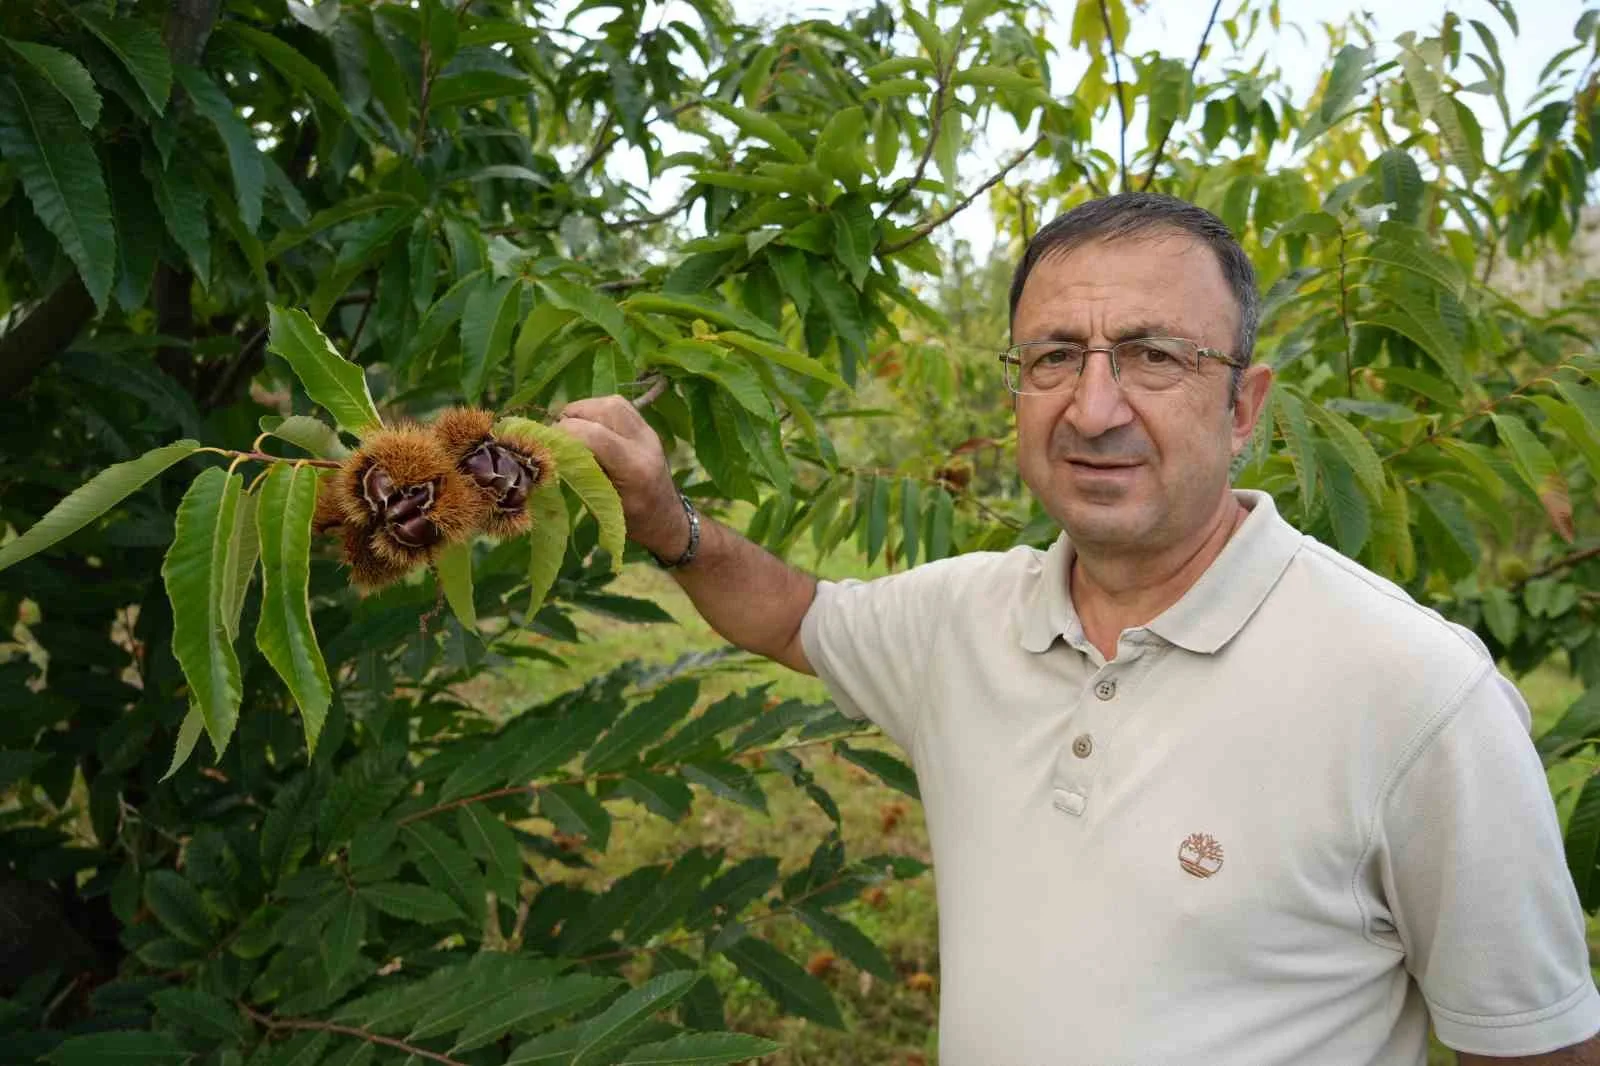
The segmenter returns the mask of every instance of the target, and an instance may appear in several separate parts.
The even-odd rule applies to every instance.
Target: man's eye
[[[1132,346],[1128,354],[1128,358],[1153,367],[1169,365],[1177,361],[1174,354],[1158,346],[1151,344],[1138,344]]]
[[[1069,363],[1074,358],[1074,352],[1068,348],[1057,348],[1044,351],[1034,360],[1034,365],[1046,367],[1058,367]]]

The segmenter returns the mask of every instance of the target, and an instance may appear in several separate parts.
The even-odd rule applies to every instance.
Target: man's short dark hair
[[[1088,201],[1068,211],[1038,231],[1029,242],[1015,271],[1010,292],[1010,312],[1012,321],[1028,276],[1038,263],[1049,256],[1063,254],[1088,243],[1173,234],[1188,235],[1206,244],[1214,252],[1236,302],[1239,317],[1232,354],[1243,361],[1251,360],[1260,313],[1260,302],[1252,263],[1228,227],[1212,213],[1175,197],[1151,192],[1126,192]]]

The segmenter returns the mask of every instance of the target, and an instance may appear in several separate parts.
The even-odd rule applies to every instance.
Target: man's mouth
[[[1111,470],[1130,469],[1141,464],[1137,461],[1126,461],[1069,458],[1066,462],[1075,467],[1093,470]]]

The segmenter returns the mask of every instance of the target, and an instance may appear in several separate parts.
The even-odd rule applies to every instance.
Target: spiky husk
[[[447,410],[438,416],[431,425],[431,432],[444,448],[452,464],[459,463],[465,456],[479,445],[493,436],[494,414],[486,410],[460,407]]]
[[[379,555],[374,549],[374,542],[385,540],[381,535],[345,524],[343,528],[343,536],[345,560],[350,569],[351,583],[359,591],[366,593],[378,590],[403,578],[411,568],[411,564],[398,564]]]
[[[382,466],[396,486],[404,488],[437,480],[454,469],[454,464],[433,435],[420,428],[408,426],[380,431],[366,440],[362,447],[348,458],[341,469],[342,499],[346,519],[350,524],[370,526],[374,524],[372,511],[365,498],[363,480],[372,465]]]
[[[342,471],[337,472],[329,471],[333,476],[319,476],[317,484],[317,495],[312,527],[314,532],[320,534],[330,532],[342,526],[346,520]]]
[[[482,526],[490,511],[480,493],[456,470],[450,469],[436,479],[432,510],[429,514],[441,537],[438,543],[427,549],[416,549],[397,542],[378,527],[370,540],[374,553],[392,565],[401,565],[408,569],[421,562],[430,561],[446,546],[467,539]]]

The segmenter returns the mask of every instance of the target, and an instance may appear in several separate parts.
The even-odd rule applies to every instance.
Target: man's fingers
[[[564,422],[568,419],[586,421],[604,426],[623,438],[641,440],[653,432],[638,412],[629,401],[619,395],[576,400],[566,405],[560,412],[560,419]]]
[[[570,416],[564,413],[557,426],[577,438],[591,450],[602,467],[609,474],[615,476],[625,464],[629,446],[627,440],[609,426],[598,420],[582,416]]]

